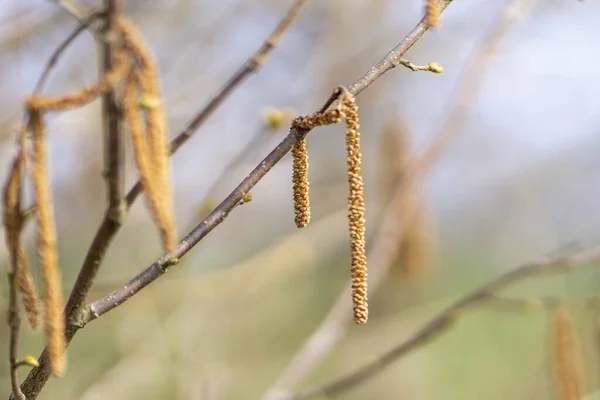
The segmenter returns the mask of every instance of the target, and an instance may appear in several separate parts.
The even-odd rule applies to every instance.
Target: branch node
[[[18,368],[24,366],[35,367],[39,367],[40,365],[38,361],[34,356],[30,355],[25,355],[24,359],[20,360],[15,363],[14,368]]]
[[[444,72],[443,66],[436,62],[431,62],[426,65],[417,65],[405,59],[401,58],[394,62],[394,66],[402,65],[409,69],[413,71],[424,71],[431,72],[436,74],[440,74]]]
[[[116,207],[108,207],[107,214],[106,218],[110,221],[114,222],[120,226],[124,223],[127,216],[128,208],[126,203],[123,199]]]

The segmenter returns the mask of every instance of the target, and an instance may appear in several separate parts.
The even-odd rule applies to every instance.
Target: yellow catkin
[[[85,88],[75,93],[59,96],[44,96],[32,95],[25,98],[24,102],[26,107],[29,109],[48,111],[65,110],[80,107],[92,101],[104,93],[111,89],[124,78],[129,68],[129,58],[127,54],[124,50],[114,52],[113,68],[105,75],[101,81],[87,88]]]
[[[352,96],[348,92],[342,102],[343,109],[346,116],[346,141],[348,180],[349,184],[348,207],[349,230],[350,234],[352,290],[352,297],[355,323],[365,324],[368,318],[367,285],[366,253],[365,246],[364,187],[361,172],[360,134],[357,107]]]
[[[433,236],[430,229],[424,207],[422,198],[419,194],[415,183],[407,182],[401,190],[403,191],[398,207],[400,212],[400,219],[401,230],[397,261],[399,267],[404,276],[411,277],[423,276],[428,272],[432,259]]]
[[[28,267],[27,259],[25,255],[25,251],[22,245],[20,245],[17,250],[17,266],[18,264],[17,275],[18,287],[21,292],[23,300],[23,304],[29,323],[32,328],[37,328],[40,322],[41,314],[40,304],[32,277]]]
[[[152,164],[151,153],[144,133],[145,129],[144,121],[138,103],[138,82],[134,73],[127,81],[124,95],[123,110],[124,117],[128,124],[134,152],[134,156],[140,177],[141,184],[145,191],[151,215],[160,231],[163,247],[167,248],[167,243],[174,235],[170,230],[169,223],[164,221],[169,219],[164,209],[164,204],[161,203],[162,199],[159,194],[161,189],[158,182],[155,178]]]
[[[169,160],[170,150],[165,122],[165,115],[160,88],[158,72],[150,51],[133,25],[129,20],[122,18],[119,23],[125,45],[133,55],[138,65],[137,76],[142,98],[144,100],[146,117],[146,139],[149,155],[152,161],[151,165],[154,183],[157,187],[156,198],[162,217],[160,221],[164,250],[172,250],[176,243],[176,234],[170,177],[170,164]]]
[[[555,387],[557,399],[564,400],[580,400],[583,396],[583,389],[581,369],[579,364],[580,358],[580,354],[578,354],[578,340],[572,319],[565,308],[561,307],[556,310],[553,319],[552,336],[552,357]]]
[[[305,129],[309,130],[317,127],[326,125],[335,124],[339,122],[343,119],[344,115],[340,108],[334,108],[331,110],[329,110],[323,113],[319,113],[304,115],[297,116],[294,120],[292,124],[293,128]]]
[[[387,124],[382,133],[379,141],[378,162],[378,195],[379,211],[383,212],[388,206],[400,184],[409,158],[409,146],[405,123],[399,118],[395,118]]]
[[[440,6],[440,0],[426,0],[425,9],[425,16],[424,20],[426,24],[429,28],[436,28],[439,24],[439,19],[441,11]]]
[[[309,198],[308,163],[308,157],[306,145],[306,138],[301,138],[292,149],[293,161],[293,194],[295,217],[295,223],[298,228],[302,228],[307,226],[310,220],[310,202]]]
[[[306,138],[302,136],[294,146],[292,150],[293,162],[293,195],[296,227],[301,228],[306,227],[310,220],[310,207],[309,192],[308,169],[308,157],[306,145]],[[342,120],[344,115],[341,109],[343,105],[339,104],[335,107],[322,113],[317,113],[297,116],[292,123],[291,129],[309,130],[319,126],[334,124]]]
[[[35,195],[35,210],[37,222],[37,234],[39,266],[44,288],[45,326],[47,348],[50,370],[54,375],[61,376],[65,373],[66,366],[64,331],[64,323],[62,315],[63,305],[63,299],[60,274],[58,267],[58,259],[56,231],[52,208],[51,192],[49,186],[49,180],[46,144],[45,129],[41,113],[36,110],[30,110],[30,126],[33,148],[32,156],[31,171]]]
[[[20,203],[19,199],[22,182],[22,175],[24,170],[26,160],[25,155],[25,131],[23,129],[20,135],[19,151],[14,160],[9,171],[9,175],[3,191],[3,198],[5,235],[7,247],[11,255],[15,269],[16,279],[18,287],[22,295],[25,309],[29,324],[35,329],[39,324],[41,312],[39,302],[31,275],[28,269],[27,262],[24,249],[20,239],[23,221],[20,209]]]

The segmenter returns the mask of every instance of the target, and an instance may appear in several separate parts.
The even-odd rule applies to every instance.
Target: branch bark
[[[110,90],[102,98],[102,121],[105,138],[105,176],[106,180],[109,206],[107,213],[109,218],[115,219],[117,223],[122,223],[125,215],[124,192],[124,142],[120,130],[120,114],[114,89]],[[103,33],[104,34],[102,76],[111,71],[113,63],[113,51],[118,40],[117,25],[121,6],[119,0],[105,0],[106,15]]]

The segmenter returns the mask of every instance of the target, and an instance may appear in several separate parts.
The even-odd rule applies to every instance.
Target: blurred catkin
[[[49,182],[45,127],[41,113],[37,110],[29,109],[30,120],[29,125],[32,137],[32,154],[31,171],[35,195],[35,210],[37,222],[37,233],[39,266],[43,282],[44,292],[43,300],[45,316],[46,342],[50,368],[51,372],[55,375],[60,376],[64,375],[66,367],[64,332],[64,324],[62,315],[63,305],[63,299],[60,274],[58,267],[58,259],[56,231],[52,208],[52,203]]]
[[[141,95],[138,104],[144,107],[145,112],[147,153],[151,161],[149,166],[152,171],[152,184],[156,185],[155,200],[159,205],[160,225],[163,246],[167,251],[174,249],[176,242],[176,233],[170,177],[170,164],[169,160],[170,150],[165,121],[164,108],[160,88],[159,77],[156,66],[149,49],[131,22],[122,17],[119,24],[121,30],[125,46],[129,49],[136,61],[138,66],[136,71],[138,84]]]
[[[129,68],[129,58],[127,54],[124,50],[118,50],[114,52],[114,59],[111,70],[103,77],[101,81],[87,88],[85,88],[75,93],[59,96],[43,96],[33,95],[26,97],[24,101],[26,108],[44,111],[48,111],[65,110],[80,107],[92,101],[104,93],[110,90],[117,84],[123,80]]]
[[[555,388],[557,399],[564,400],[580,400],[583,396],[583,381],[581,368],[578,339],[572,319],[567,310],[563,307],[559,307],[555,312],[553,317],[552,332],[552,357]]]
[[[401,182],[402,176],[409,158],[409,150],[408,135],[406,125],[404,121],[397,117],[387,123],[383,130],[379,143],[378,156],[378,198],[379,212],[381,216],[393,198]]]
[[[366,252],[365,247],[364,187],[361,172],[360,136],[359,130],[358,110],[353,97],[348,92],[342,101],[343,110],[346,116],[346,133],[347,167],[349,188],[348,201],[348,212],[350,239],[351,255],[352,297],[355,323],[365,324],[368,318],[367,285]]]
[[[407,182],[403,190],[398,206],[400,213],[400,222],[401,226],[400,241],[398,245],[398,255],[394,265],[398,265],[399,269],[404,276],[411,277],[423,276],[429,271],[432,261],[433,236],[423,204],[424,202],[418,191],[415,183]]]
[[[399,277],[395,272],[399,271],[402,277],[415,277],[425,275],[431,267],[434,243],[434,236],[429,222],[423,197],[420,192],[418,177],[413,173],[410,177],[408,169],[411,162],[409,147],[409,139],[407,130],[401,119],[395,118],[387,124],[381,138],[379,155],[380,165],[380,189],[381,209],[385,208],[397,192],[397,204],[393,205],[397,208],[399,239],[396,245],[395,256],[391,262],[392,270],[392,276]]]
[[[128,124],[131,138],[135,161],[140,175],[140,180],[145,192],[151,215],[159,229],[163,243],[163,247],[167,249],[169,245],[173,246],[174,236],[171,230],[173,228],[170,222],[169,213],[170,211],[162,201],[166,198],[160,194],[162,188],[159,181],[155,179],[154,171],[152,164],[151,154],[145,133],[144,119],[138,103],[138,95],[139,83],[137,71],[133,71],[126,84],[123,105],[123,115]]]
[[[295,223],[298,228],[302,228],[307,226],[310,220],[310,201],[309,196],[308,165],[308,157],[306,145],[306,138],[301,138],[292,149],[293,161],[293,194],[295,217]]]
[[[39,324],[41,312],[40,311],[39,302],[30,272],[28,267],[24,249],[20,239],[23,222],[20,207],[20,194],[22,183],[22,179],[26,160],[25,156],[24,141],[25,132],[22,129],[19,139],[20,139],[19,150],[12,163],[9,172],[8,178],[3,191],[3,219],[5,230],[5,240],[14,265],[17,284],[23,298],[24,307],[30,326],[36,328]]]
[[[424,18],[426,25],[430,28],[436,28],[439,24],[439,20],[441,12],[440,0],[426,0],[425,9],[425,18]]]

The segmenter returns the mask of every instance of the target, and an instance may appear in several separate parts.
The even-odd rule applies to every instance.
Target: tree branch
[[[124,201],[124,139],[120,131],[120,115],[114,88],[102,96],[102,122],[105,139],[105,176],[107,185],[108,205],[107,217],[116,220],[120,225],[124,220],[126,208]],[[118,39],[117,26],[121,6],[119,0],[105,0],[106,14],[103,32],[103,55],[102,76],[112,69],[114,48]]]
[[[464,309],[471,307],[509,285],[529,277],[541,274],[565,272],[580,267],[589,266],[600,261],[600,247],[572,255],[554,258],[547,258],[521,266],[509,272],[490,282],[452,305],[431,320],[407,340],[394,347],[376,360],[337,380],[324,386],[309,389],[284,399],[302,400],[322,396],[334,396],[350,389],[362,383],[389,365],[410,352],[434,339],[456,320]]]
[[[108,212],[97,231],[87,253],[66,305],[65,310],[66,327],[65,332],[65,339],[67,346],[78,330],[84,326],[89,317],[89,312],[83,308],[88,294],[92,286],[100,266],[112,241],[122,225],[121,221],[109,217]],[[257,72],[279,42],[282,36],[309,0],[296,0],[294,4],[262,46],[228,82],[208,104],[194,117],[185,130],[171,142],[171,154],[178,150],[223,102],[238,87],[251,75]],[[39,361],[40,367],[33,369],[21,386],[23,391],[29,400],[36,398],[49,378],[46,349],[40,356]],[[56,1],[81,21],[81,26],[62,43],[52,56],[46,69],[50,69],[55,65],[56,60],[78,34],[91,24],[97,17],[92,14],[86,18],[82,11],[65,1]],[[130,207],[142,191],[139,180],[125,197],[126,207]],[[40,80],[39,88],[41,88],[46,78],[46,71]],[[169,257],[166,262],[173,262]]]

